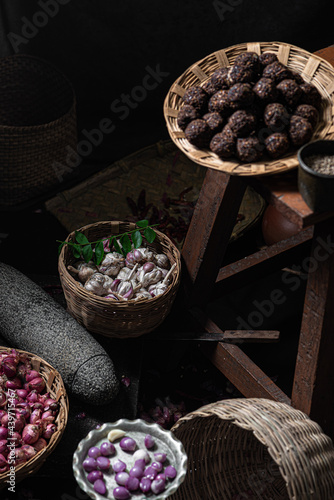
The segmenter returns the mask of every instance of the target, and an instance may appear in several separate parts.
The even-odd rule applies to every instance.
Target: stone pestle
[[[111,402],[117,395],[119,388],[119,382],[116,376],[113,363],[108,354],[86,329],[82,326],[59,304],[50,297],[42,288],[16,269],[4,263],[0,263],[0,335],[7,341],[9,345],[38,355],[59,371],[69,392],[81,400],[91,404],[100,405]]]

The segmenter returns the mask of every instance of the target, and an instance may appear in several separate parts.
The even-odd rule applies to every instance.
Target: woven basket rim
[[[76,111],[76,99],[77,98],[73,97],[72,105],[68,111],[64,114],[55,120],[41,124],[37,125],[33,125],[29,126],[29,125],[22,126],[2,125],[0,123],[0,129],[3,135],[7,132],[11,132],[19,134],[26,132],[30,134],[37,134],[46,130],[54,128],[60,124],[64,121]]]
[[[5,350],[9,352],[13,349],[19,353],[27,354],[30,360],[34,361],[35,359],[41,365],[49,369],[54,375],[52,382],[57,379],[60,386],[61,393],[58,397],[58,401],[62,400],[58,413],[56,421],[59,420],[56,432],[52,435],[45,448],[41,449],[37,454],[28,461],[15,467],[16,480],[21,481],[25,477],[34,473],[41,467],[47,458],[53,451],[60,441],[67,425],[69,408],[69,404],[67,392],[61,375],[51,364],[38,355],[32,352],[13,347],[4,346],[0,346],[0,352]],[[0,491],[4,486],[5,481],[9,476],[9,470],[6,473],[0,474]],[[60,410],[63,409],[63,419],[60,421]],[[25,468],[27,468],[27,473],[24,475]],[[48,384],[48,380],[44,381]]]
[[[271,458],[276,464],[284,481],[291,500],[299,498],[309,498],[302,495],[312,490],[316,495],[311,497],[320,500],[318,487],[323,477],[318,478],[319,468],[316,464],[313,455],[319,460],[318,454],[322,456],[324,461],[323,468],[326,473],[327,488],[334,494],[334,448],[332,439],[323,432],[321,427],[303,412],[284,403],[262,398],[236,398],[219,401],[205,405],[179,419],[171,429],[180,440],[177,430],[188,424],[193,429],[195,420],[215,417],[233,426],[252,433],[258,443],[266,448]],[[329,465],[331,469],[327,470]]]
[[[254,42],[245,42],[217,50],[192,64],[178,77],[170,87],[163,104],[163,112],[168,132],[172,140],[180,150],[194,162],[206,167],[222,171],[231,175],[262,176],[275,174],[294,169],[298,166],[297,149],[289,152],[280,158],[276,159],[265,158],[255,162],[241,162],[236,158],[222,159],[208,149],[199,149],[189,143],[186,139],[183,132],[178,126],[176,122],[177,113],[180,108],[180,92],[195,84],[200,84],[208,78],[218,66],[226,66],[221,61],[227,61],[229,66],[234,59],[233,52],[238,51],[244,52],[249,51],[254,51],[258,53],[267,52],[273,52],[278,55],[285,48],[288,52],[288,61],[283,63],[289,67],[291,63],[291,58],[296,57],[290,54],[294,51],[303,58],[307,57],[307,61],[317,61],[318,65],[311,65],[309,70],[315,72],[320,68],[331,74],[331,83],[322,88],[323,101],[326,100],[326,107],[322,111],[324,115],[331,110],[330,120],[326,121],[322,118],[320,130],[318,125],[310,141],[327,138],[334,139],[334,128],[333,124],[334,108],[332,97],[334,93],[334,68],[330,63],[321,57],[313,54],[300,47],[285,42],[273,41],[256,41]],[[183,83],[187,78],[196,79],[189,84]],[[322,131],[327,135],[317,137]],[[211,59],[215,60],[215,64],[210,64]],[[298,71],[294,67],[293,69],[301,74],[304,71]],[[208,73],[208,67],[213,70]],[[205,71],[201,66],[205,65]],[[174,105],[178,99],[178,105]],[[330,93],[326,92],[329,87]],[[305,70],[306,63],[302,69]]]
[[[0,62],[3,61],[10,61],[14,59],[25,59],[29,60],[30,59],[48,66],[51,69],[61,77],[68,87],[72,95],[71,104],[68,111],[54,120],[37,125],[26,125],[22,126],[6,125],[0,125],[0,130],[4,132],[16,132],[21,133],[26,131],[30,133],[39,131],[54,127],[60,123],[69,116],[75,112],[77,103],[75,91],[73,85],[66,75],[56,66],[52,63],[45,59],[34,55],[26,54],[12,54],[0,58]]]

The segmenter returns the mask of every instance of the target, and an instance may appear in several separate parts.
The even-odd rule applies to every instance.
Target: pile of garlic
[[[119,301],[136,300],[144,298],[150,299],[164,293],[167,289],[171,281],[172,274],[176,266],[175,262],[172,267],[166,254],[156,253],[145,247],[140,247],[130,251],[124,259],[123,254],[113,251],[106,252],[101,264],[97,265],[92,261],[87,263],[82,260],[77,261],[73,266],[69,265],[67,268],[72,275],[76,278],[79,284],[89,291],[99,296]]]

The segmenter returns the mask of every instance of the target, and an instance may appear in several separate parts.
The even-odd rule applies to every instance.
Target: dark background
[[[109,118],[115,127],[113,132],[105,135],[102,143],[94,148],[90,156],[86,156],[65,185],[59,184],[57,191],[73,185],[120,158],[163,139],[169,139],[163,116],[163,101],[171,85],[190,65],[214,51],[246,41],[281,41],[296,45],[312,52],[332,44],[332,20],[329,14],[329,1],[298,1],[284,0],[279,2],[235,0],[170,1],[148,0],[140,1],[86,0],[0,0],[0,57],[18,52],[39,56],[54,64],[64,73],[73,85],[76,96],[79,140],[85,137],[83,131],[95,130],[102,119]],[[31,200],[31,205],[21,210],[0,213],[0,260],[14,266],[43,284],[47,275],[57,276],[57,264],[55,239],[64,239],[68,234],[53,217],[43,209],[43,202]],[[33,478],[23,481],[16,498],[34,500],[50,498],[69,500],[88,498],[77,487],[71,475],[70,462],[66,464],[67,479],[61,480],[62,465],[55,452],[49,466],[43,466],[40,479]],[[291,371],[297,340],[291,333],[299,331],[299,315],[302,305],[302,293],[292,297],[290,309],[286,308],[263,327],[280,329],[283,333],[280,351],[273,344],[262,358],[262,366],[269,369],[272,376],[285,362]],[[114,102],[126,95],[136,94],[149,71],[161,70],[161,80],[155,88],[147,91],[143,99],[129,107],[126,118]],[[77,421],[73,412],[66,440],[61,443],[58,457],[70,456],[75,448],[71,440],[77,442],[80,432],[83,436],[95,420]],[[146,381],[148,388],[156,375],[155,368],[168,361],[165,370],[171,384],[177,382],[178,372],[172,377],[167,370],[174,368],[186,349],[183,344],[176,359],[173,347],[155,362],[149,359],[153,371]],[[49,16],[45,25],[36,29],[33,25],[44,19],[36,14],[43,11],[42,5],[59,10],[55,16]],[[133,364],[133,378],[129,398],[136,400],[139,371]],[[256,286],[265,294],[265,286],[275,287],[275,277],[269,277],[269,285],[261,282]],[[289,389],[292,373],[288,370],[284,382]],[[53,466],[55,474],[50,483],[50,472]],[[187,367],[192,365],[188,349]],[[83,409],[74,403],[75,412]],[[46,200],[52,193],[45,193]],[[245,244],[251,243],[251,235]],[[256,347],[250,353],[256,355]],[[72,448],[65,452],[66,445]],[[27,29],[30,38],[26,38]],[[22,253],[22,241],[25,249]]]
[[[35,15],[43,10],[41,6],[58,0],[0,0],[0,57],[17,51],[39,56],[55,64],[72,82],[77,97],[78,131],[89,130],[97,127],[101,119],[110,117],[116,129],[96,148],[75,173],[75,178],[91,174],[95,168],[106,165],[134,151],[168,137],[162,111],[164,98],[174,80],[196,61],[215,51],[238,43],[250,41],[282,41],[313,51],[332,44],[332,21],[326,10],[331,2],[324,0],[315,2],[310,0],[299,1],[283,0],[279,2],[235,0],[171,0],[167,1],[147,0],[142,1],[80,0],[61,0],[58,5],[58,12],[53,18],[49,15],[45,26],[39,28],[27,27],[31,23],[43,23],[43,18]],[[130,94],[136,86],[141,85],[149,67],[154,69],[158,66],[165,75],[155,89],[149,90],[146,97],[123,119],[123,113],[110,110],[110,105],[124,94]],[[13,42],[8,39],[9,32],[22,37],[25,28],[33,35]]]

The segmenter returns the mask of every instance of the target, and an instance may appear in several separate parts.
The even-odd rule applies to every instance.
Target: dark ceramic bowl
[[[305,159],[309,156],[315,154],[334,155],[334,140],[319,140],[307,144],[300,148],[297,154],[299,163],[298,170],[298,188],[302,197],[308,206],[315,212],[334,211],[334,175],[330,175],[317,172],[311,168],[305,163]]]

